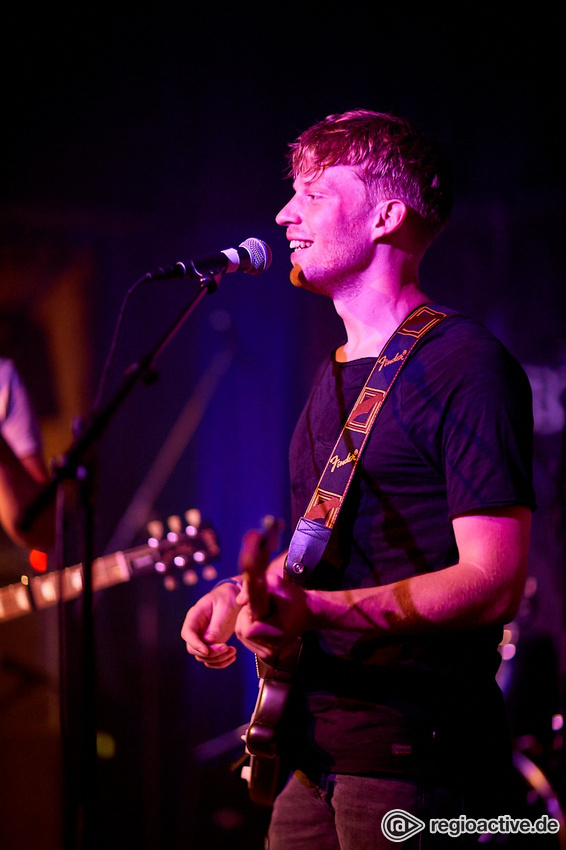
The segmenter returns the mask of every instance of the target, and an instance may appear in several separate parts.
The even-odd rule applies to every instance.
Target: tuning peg
[[[201,536],[206,545],[210,558],[214,558],[217,557],[220,551],[217,540],[215,532],[212,528],[204,528],[201,533]]]
[[[262,520],[262,525],[264,532],[275,531],[282,531],[284,528],[284,522],[283,520],[272,515],[265,515]]]
[[[186,521],[188,526],[194,528],[198,530],[200,527],[202,518],[199,509],[193,508],[186,511],[184,515]]]
[[[173,559],[173,563],[177,568],[181,570],[184,569],[187,563],[187,558],[183,555],[176,555]]]
[[[149,522],[147,527],[150,538],[157,540],[161,540],[164,535],[164,527],[162,522],[158,520],[153,520]]]
[[[183,533],[183,522],[180,517],[173,513],[171,517],[167,517],[167,524],[171,533],[178,535]],[[166,536],[170,539],[169,535]]]
[[[188,569],[182,576],[182,580],[185,585],[192,586],[197,584],[199,579],[198,580],[198,575],[196,571],[192,569]]]

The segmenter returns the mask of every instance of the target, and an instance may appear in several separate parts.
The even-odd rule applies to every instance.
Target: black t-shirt
[[[530,387],[522,368],[482,325],[456,315],[445,320],[427,334],[402,369],[372,431],[326,553],[310,580],[312,588],[339,589],[382,585],[449,566],[459,559],[450,519],[465,512],[518,504],[535,508],[531,482],[532,418]],[[454,745],[465,737],[467,754],[454,771],[467,770],[469,759],[480,759],[479,742],[492,750],[504,729],[501,697],[494,680],[499,661],[498,647],[502,629],[492,627],[440,635],[420,635],[410,639],[370,638],[352,657],[337,658],[317,633],[306,634],[298,674],[295,708],[292,742],[295,764],[308,772],[419,773],[433,758],[441,762],[452,759]],[[375,361],[370,358],[340,364],[333,357],[322,368],[293,436],[290,452],[293,515],[295,523],[305,510],[343,424]]]

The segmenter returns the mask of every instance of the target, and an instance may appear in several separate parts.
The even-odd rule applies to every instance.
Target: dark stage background
[[[566,349],[564,266],[564,54],[557,6],[543,3],[509,11],[479,4],[328,5],[291,2],[267,4],[165,3],[16,7],[3,25],[2,230],[0,244],[0,354],[15,358],[39,412],[49,457],[70,445],[72,418],[89,413],[125,292],[148,270],[257,237],[272,245],[273,267],[260,278],[232,274],[201,305],[160,358],[157,382],[137,388],[113,420],[97,449],[94,550],[98,554],[132,546],[146,533],[122,520],[164,446],[178,455],[171,474],[162,463],[151,512],[163,518],[196,506],[217,531],[221,547],[220,576],[233,572],[242,533],[269,512],[288,519],[287,446],[313,372],[325,352],[340,341],[341,328],[328,303],[290,287],[287,242],[273,217],[291,193],[284,176],[286,146],[302,129],[327,114],[361,106],[404,114],[443,140],[455,164],[458,200],[451,224],[423,265],[423,287],[435,298],[485,321],[527,368],[535,391],[537,511],[533,537],[530,592],[514,630],[518,650],[504,670],[515,739],[559,789],[564,765],[559,728],[565,672],[564,514]],[[259,848],[265,816],[248,805],[244,785],[227,767],[240,751],[235,733],[217,755],[208,744],[245,723],[256,696],[255,671],[248,657],[221,673],[205,670],[187,657],[179,633],[185,611],[207,587],[207,579],[167,591],[159,578],[141,578],[96,595],[97,728],[103,745],[97,767],[101,848]],[[59,627],[55,608],[0,625],[0,847],[50,850],[61,846],[62,777],[59,720]],[[117,389],[125,369],[148,350],[191,297],[191,282],[167,282],[139,288],[129,302],[106,397]],[[72,675],[80,609],[70,605],[64,645]],[[71,564],[80,551],[80,535],[71,533],[67,556]],[[75,694],[71,713],[83,715]],[[5,567],[4,583],[17,578]]]

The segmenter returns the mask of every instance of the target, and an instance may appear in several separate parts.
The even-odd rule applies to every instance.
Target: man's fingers
[[[227,666],[232,663],[235,659],[237,652],[236,647],[225,645],[216,645],[209,647],[208,655],[202,656],[195,656],[197,660],[202,662],[206,667],[219,669]]]
[[[187,651],[192,654],[197,654],[206,655],[208,652],[208,647],[201,636],[202,631],[206,626],[206,620],[194,616],[190,611],[186,618],[181,631],[181,635],[187,646]]]

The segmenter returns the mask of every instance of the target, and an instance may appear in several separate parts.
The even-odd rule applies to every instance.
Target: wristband
[[[235,585],[240,593],[242,590],[242,584],[236,580],[232,578],[226,578],[220,580],[214,585],[213,590],[223,584],[228,583]]]

